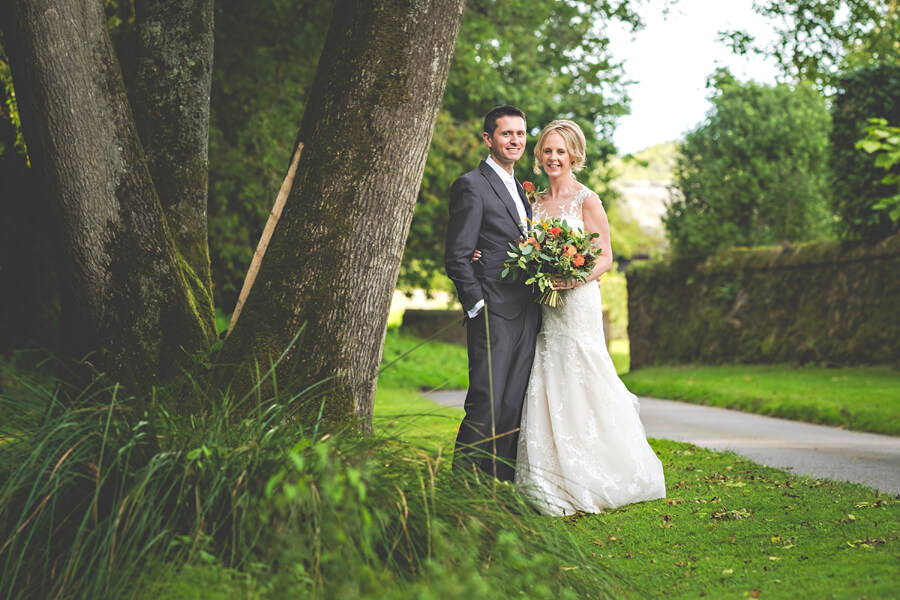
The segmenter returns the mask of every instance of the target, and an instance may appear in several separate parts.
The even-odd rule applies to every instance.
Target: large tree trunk
[[[299,345],[288,352],[277,370],[279,389],[289,382],[294,389],[328,379],[323,397],[325,421],[342,422],[358,413],[366,425],[370,420],[389,307],[435,121],[440,104],[465,0],[374,0],[370,2],[338,1],[297,140],[305,144],[292,190],[242,314],[223,349],[222,363],[242,365],[238,388],[244,388],[257,365],[262,371],[287,348],[304,323],[307,330]],[[307,405],[302,418],[309,423],[319,413],[319,401]]]
[[[21,109],[23,126],[32,162],[48,187],[55,209],[63,251],[63,326],[70,350],[80,355],[100,350],[88,360],[121,381],[148,382],[173,371],[176,364],[189,353],[206,347],[214,336],[210,321],[199,313],[197,298],[192,294],[150,177],[127,102],[119,66],[111,45],[101,4],[98,0],[0,0],[5,44]]]
[[[135,5],[136,29],[136,69],[134,85],[130,91],[132,109],[153,182],[177,248],[200,283],[198,292],[203,294],[203,303],[197,307],[208,312],[212,321],[211,279],[207,227],[209,112],[213,54],[213,0],[136,0]]]

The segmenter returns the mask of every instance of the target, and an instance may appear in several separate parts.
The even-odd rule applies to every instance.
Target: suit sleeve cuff
[[[481,298],[467,313],[468,317],[473,318],[477,316],[481,310],[485,305],[485,300]]]

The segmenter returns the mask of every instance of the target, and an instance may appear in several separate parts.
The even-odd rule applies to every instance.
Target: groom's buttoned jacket
[[[533,299],[532,289],[519,281],[501,278],[510,243],[523,235],[518,211],[503,181],[486,162],[482,161],[478,167],[454,181],[450,195],[450,214],[445,252],[445,265],[448,276],[454,282],[463,308],[467,313],[479,300],[484,300],[491,312],[505,318],[515,318]],[[521,185],[516,181],[516,187],[529,219],[533,216]],[[473,263],[471,259],[475,248],[482,252],[481,259]]]

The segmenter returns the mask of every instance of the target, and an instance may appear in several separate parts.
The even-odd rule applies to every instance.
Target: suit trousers
[[[514,481],[519,431],[524,399],[534,357],[536,338],[540,325],[541,309],[535,302],[528,302],[523,310],[514,318],[504,318],[488,309],[466,322],[469,374],[469,386],[465,404],[466,414],[459,429],[453,460],[453,469],[470,470],[473,466],[501,480]],[[490,342],[490,360],[488,360],[488,338]]]

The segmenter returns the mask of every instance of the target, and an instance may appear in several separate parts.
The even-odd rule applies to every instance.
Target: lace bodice
[[[535,203],[533,207],[534,219],[560,218],[566,221],[569,225],[583,230],[584,226],[583,215],[583,201],[593,192],[586,187],[582,188],[570,196],[561,198],[554,201],[550,199],[549,194],[542,195]]]

